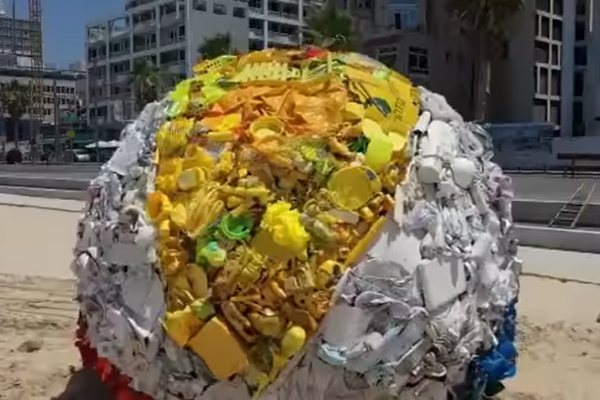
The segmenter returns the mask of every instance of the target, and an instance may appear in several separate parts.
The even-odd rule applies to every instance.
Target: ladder
[[[560,210],[548,224],[549,227],[562,227],[575,228],[595,189],[596,185],[595,183],[591,184],[591,189],[587,190],[589,187],[588,183],[582,183],[567,202],[564,204]]]

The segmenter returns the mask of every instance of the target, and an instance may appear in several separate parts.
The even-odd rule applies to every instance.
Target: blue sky
[[[86,22],[95,20],[124,11],[125,0],[42,0],[43,16],[44,63],[55,63],[65,67],[71,62],[84,59],[85,28]],[[27,18],[28,14],[28,0],[16,0],[17,16]],[[3,0],[7,13],[11,12],[12,0]]]

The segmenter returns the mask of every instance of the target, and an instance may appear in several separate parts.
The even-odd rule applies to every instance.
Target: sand
[[[600,324],[596,322],[600,308],[600,286],[567,282],[535,277],[522,277],[518,344],[520,355],[517,378],[507,381],[507,390],[498,398],[502,400],[596,400],[600,391]],[[32,278],[18,278],[8,275],[0,275],[0,400],[47,400],[62,394],[61,400],[89,400],[89,388],[85,397],[71,397],[63,393],[74,369],[79,365],[78,355],[73,345],[74,326],[77,309],[73,301],[73,281]]]
[[[48,400],[55,396],[62,400],[100,400],[101,388],[95,386],[94,376],[79,372],[71,374],[79,365],[78,353],[72,344],[77,306],[73,301],[74,289],[69,268],[78,212],[84,203],[44,199],[35,199],[0,194],[0,400]],[[600,324],[597,320],[600,313],[600,255],[527,248],[522,248],[519,255],[525,260],[525,273],[550,276],[558,279],[523,276],[519,311],[518,342],[520,353],[517,377],[506,382],[507,390],[500,396],[499,400],[597,400],[600,392]],[[24,274],[44,278],[23,278]],[[77,389],[85,393],[78,397]]]

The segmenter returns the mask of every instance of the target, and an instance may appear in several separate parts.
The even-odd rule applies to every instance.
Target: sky
[[[67,67],[69,63],[84,60],[84,50],[86,33],[85,29],[86,23],[100,20],[104,17],[123,12],[126,0],[41,0],[42,4],[43,16],[42,22],[44,47],[44,64],[54,63],[59,67]],[[28,18],[28,0],[16,0],[16,10],[17,17]],[[7,13],[11,14],[12,0],[3,0]]]

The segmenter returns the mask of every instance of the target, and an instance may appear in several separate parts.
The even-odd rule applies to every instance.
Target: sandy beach
[[[76,222],[81,204],[68,202],[32,200],[26,206],[14,207],[7,203],[23,199],[0,197],[0,274],[0,400],[46,400],[56,397],[60,400],[99,400],[98,390],[87,387],[82,397],[63,393],[72,373],[79,365],[78,355],[73,344],[74,327],[77,307],[74,301],[74,283],[70,278],[69,266]],[[518,345],[520,353],[517,377],[506,382],[507,390],[500,395],[499,400],[598,400],[600,385],[600,255],[522,248],[520,254],[525,262],[525,275],[521,279],[521,295],[519,304]]]

